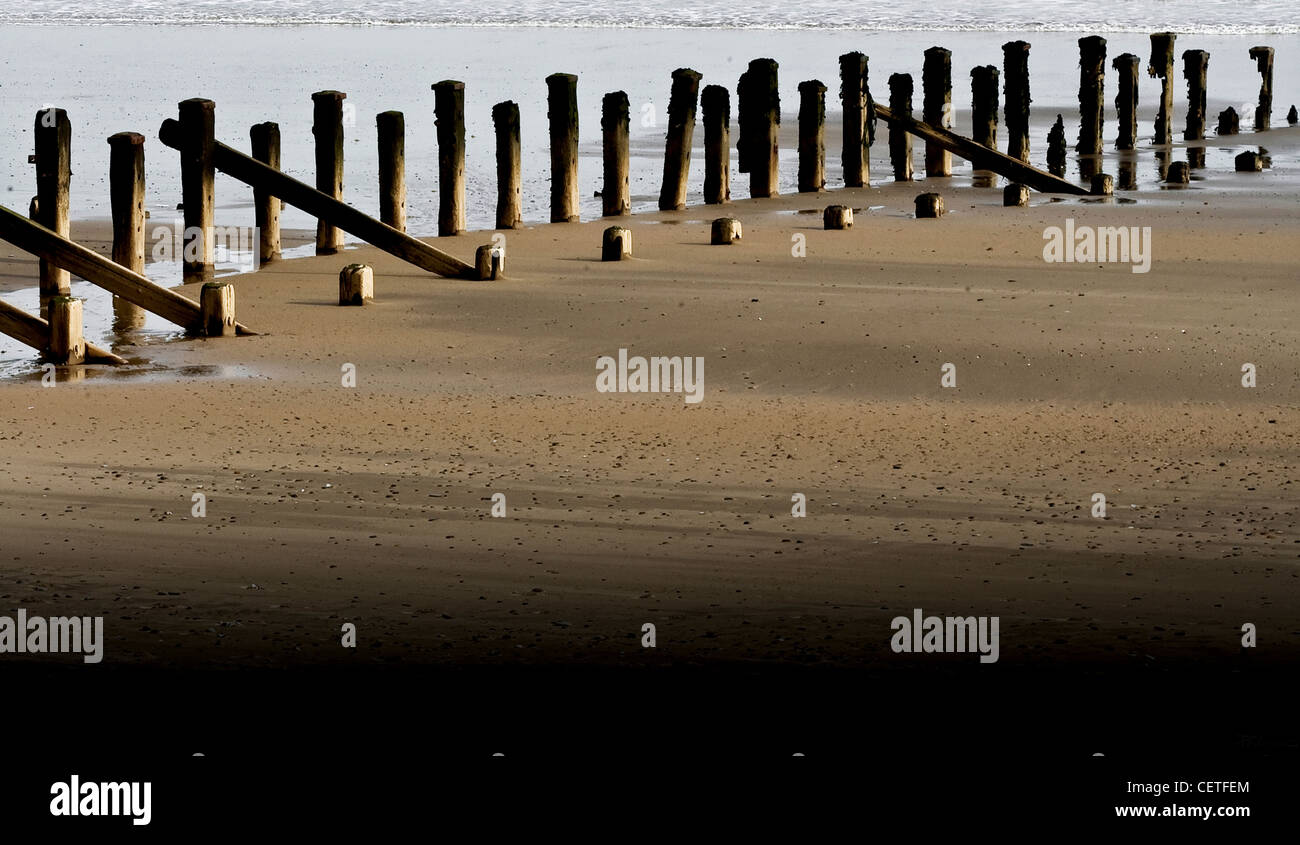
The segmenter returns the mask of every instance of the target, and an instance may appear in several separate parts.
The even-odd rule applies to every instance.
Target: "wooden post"
[[[685,208],[690,159],[701,75],[696,71],[686,68],[679,68],[673,72],[668,111],[668,126],[662,183],[659,204],[660,210],[676,210]]]
[[[1080,115],[1080,128],[1076,150],[1080,155],[1097,156],[1102,153],[1102,144],[1104,117],[1104,79],[1106,52],[1106,39],[1099,36],[1088,36],[1078,40],[1080,52],[1080,84],[1079,93]]]
[[[465,161],[464,96],[464,82],[445,80],[431,85],[435,95],[435,110],[439,156],[439,236],[453,236],[464,232],[466,226]]]
[[[316,189],[342,202],[343,194],[344,139],[342,120],[342,102],[347,94],[330,90],[313,93],[314,113],[313,132],[315,139]],[[343,247],[343,233],[336,227],[318,219],[315,253],[319,255],[335,254]]]
[[[518,105],[511,100],[494,105],[492,112],[496,138],[497,188],[496,229],[513,229],[522,228],[520,118]]]
[[[551,160],[551,222],[579,222],[578,143],[579,123],[576,88],[577,75],[556,73],[547,77]]]
[[[259,233],[259,262],[264,263],[277,260],[281,257],[281,242],[280,217],[283,205],[282,200],[264,189],[254,187],[255,222]],[[279,171],[281,164],[281,147],[279,125],[273,122],[264,122],[250,127],[251,152],[254,159]]]
[[[204,284],[201,289],[200,305],[202,318],[203,334],[208,337],[232,337],[236,335],[236,326],[234,316],[234,286],[228,282],[212,281]]]
[[[61,365],[75,365],[84,363],[86,355],[86,347],[83,331],[83,300],[65,295],[59,295],[52,298],[49,303],[50,346],[49,354],[54,363]]]
[[[363,264],[351,264],[344,267],[339,273],[339,306],[364,306],[365,302],[374,300],[373,270],[370,266]]]
[[[1167,170],[1165,181],[1169,184],[1182,185],[1190,184],[1190,167],[1188,162],[1177,161],[1170,164]]]
[[[851,52],[840,56],[841,98],[844,115],[842,142],[842,165],[846,187],[862,187],[869,182],[869,151],[872,140],[874,118],[870,113],[870,97],[868,87],[868,57],[860,52]]]
[[[1167,146],[1172,144],[1173,77],[1174,45],[1176,38],[1174,33],[1167,32],[1151,34],[1151,54],[1148,66],[1148,76],[1161,78],[1162,94],[1155,124],[1153,144]]]
[[[889,131],[889,145],[891,162],[896,181],[911,181],[913,177],[913,169],[911,135],[901,126],[891,123]],[[910,74],[894,74],[889,77],[890,102],[889,109],[892,114],[911,118],[912,112],[913,81]]]
[[[624,91],[606,93],[602,99],[602,147],[603,161],[602,212],[603,216],[622,216],[630,213],[629,142],[629,100]]]
[[[139,274],[143,274],[145,265],[145,201],[144,136],[138,133],[121,132],[107,138],[110,148],[109,179],[110,202],[113,225],[112,257],[114,261]],[[146,311],[119,297],[113,296],[114,326],[116,331],[128,331],[144,326]]]
[[[1003,44],[1004,60],[1004,111],[1008,136],[1007,155],[1025,162],[1029,161],[1030,148],[1029,137],[1029,107],[1031,103],[1028,64],[1030,44],[1022,40]]]
[[[823,224],[825,230],[845,230],[853,227],[853,212],[851,207],[839,204],[827,206],[823,211]]]
[[[1129,53],[1125,53],[1113,59],[1112,66],[1117,72],[1117,93],[1115,102],[1118,118],[1118,134],[1116,142],[1116,150],[1135,150],[1137,133],[1137,112],[1139,88],[1138,84],[1139,56]]]
[[[1273,88],[1273,68],[1274,52],[1273,48],[1265,46],[1256,46],[1249,49],[1249,57],[1256,60],[1258,70],[1262,77],[1258,106],[1255,111],[1255,131],[1263,131],[1271,129],[1272,92]]]
[[[799,137],[798,150],[799,155],[798,188],[800,192],[819,192],[825,187],[825,151],[824,134],[826,86],[818,80],[809,80],[800,83]]]
[[[918,195],[915,199],[915,215],[917,219],[931,219],[943,216],[945,212],[945,207],[942,195],[931,192]]]
[[[951,129],[951,51],[937,46],[925,50],[922,76],[923,86],[923,121],[932,125]],[[925,166],[927,178],[951,176],[951,153],[935,142],[927,141],[925,148]]]
[[[1234,168],[1236,172],[1261,172],[1263,168],[1263,157],[1258,151],[1244,151],[1236,156],[1234,160]]]
[[[1003,207],[1028,207],[1030,196],[1030,190],[1027,186],[1015,183],[1011,183],[1004,188],[1003,201]]]
[[[612,226],[604,229],[602,241],[602,261],[619,261],[632,256],[632,235],[630,230],[624,227]]]
[[[1058,177],[1064,177],[1066,170],[1066,139],[1062,116],[1058,113],[1056,121],[1049,131],[1047,138],[1047,159],[1049,172]]]
[[[35,220],[66,238],[69,234],[70,182],[70,154],[71,132],[70,122],[64,109],[49,108],[37,112],[35,120],[35,156],[37,191]],[[66,270],[54,266],[42,259],[40,263],[40,298],[44,300],[54,296],[67,296],[70,292],[70,275]]]
[[[994,65],[974,67],[971,71],[972,87],[972,138],[974,142],[990,149],[997,149],[998,101],[998,87],[999,71]]]
[[[1188,106],[1185,130],[1183,134],[1184,140],[1200,140],[1205,138],[1206,108],[1206,84],[1209,53],[1201,50],[1188,50],[1183,53],[1184,73],[1188,91]]]
[[[431,272],[450,277],[474,278],[474,267],[430,245],[394,229],[329,195],[293,178],[217,141],[213,149],[214,166],[234,178],[253,186],[265,188],[286,202],[341,229],[378,248]],[[160,126],[159,139],[168,146],[178,149],[183,137],[178,121],[167,120]]]
[[[480,246],[476,249],[475,264],[478,279],[485,281],[490,280],[494,281],[504,276],[504,252],[501,247],[489,244]]]
[[[717,218],[711,222],[711,245],[731,245],[742,238],[742,227],[739,220],[732,218]]]
[[[1221,136],[1226,135],[1237,134],[1240,130],[1240,121],[1239,116],[1233,107],[1229,107],[1219,114],[1216,130],[1216,134]]]
[[[708,85],[703,90],[701,100],[705,133],[705,157],[704,200],[706,204],[721,204],[730,201],[729,179],[730,163],[730,97],[728,89],[720,85]]]
[[[780,104],[778,84],[778,64],[774,59],[762,58],[750,61],[746,72],[740,78],[738,88],[739,125],[740,133],[738,148],[740,171],[750,173],[750,194],[752,198],[769,197],[778,195],[778,183]]]
[[[1300,122],[1300,113],[1298,113],[1295,105],[1293,104],[1289,109],[1286,117],[1288,124],[1293,126]]]
[[[214,221],[214,171],[212,157],[214,134],[215,104],[210,99],[194,98],[179,102],[179,121],[183,135],[180,148],[183,213],[185,229],[183,237],[183,280],[187,283],[206,281],[213,277],[214,261],[213,225]]]
[[[402,232],[406,232],[406,191],[404,171],[404,114],[399,111],[391,110],[376,114],[380,204],[380,218],[382,222]]]
[[[6,334],[46,355],[50,353],[50,325],[48,321],[29,314],[0,300],[0,333]],[[86,342],[85,347],[85,358],[86,362],[105,363],[118,365],[127,363],[123,358]]]
[[[1097,196],[1112,196],[1114,192],[1114,179],[1110,174],[1102,173],[1097,173],[1091,178],[1089,194]]]

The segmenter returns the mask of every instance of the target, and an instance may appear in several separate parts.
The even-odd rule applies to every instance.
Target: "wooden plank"
[[[5,302],[0,299],[0,331],[43,353],[49,349],[51,327],[47,321],[27,313]],[[93,344],[86,343],[85,357],[87,362],[115,364],[116,365],[127,364],[126,360]]]
[[[0,238],[23,250],[45,259],[108,291],[196,334],[202,334],[202,322],[199,304],[173,291],[155,284],[145,276],[134,272],[34,222],[6,207],[0,205]],[[256,334],[240,324],[238,331],[240,335]]]
[[[948,131],[908,117],[895,117],[888,108],[877,103],[875,107],[876,114],[881,118],[925,140],[934,142],[958,156],[967,160],[978,169],[988,170],[1045,193],[1063,193],[1077,195],[1089,195],[1088,189],[1042,171],[1023,162]]]
[[[221,143],[215,142],[213,158],[217,169],[257,189],[263,190],[306,212],[339,228],[384,251],[430,272],[453,278],[477,278],[475,267],[468,264],[373,218],[318,190]],[[178,149],[182,139],[179,122],[168,119],[161,125],[159,139],[168,146]]]

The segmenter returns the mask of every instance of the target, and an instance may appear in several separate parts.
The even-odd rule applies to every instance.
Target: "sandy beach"
[[[264,335],[230,340],[180,340],[124,352],[132,366],[91,369],[43,389],[37,371],[0,383],[0,518],[7,586],[0,599],[37,613],[105,616],[105,674],[254,670],[423,672],[637,670],[708,679],[819,668],[852,687],[883,676],[934,685],[949,677],[1010,696],[1063,670],[1104,676],[1095,694],[1161,676],[1157,698],[1190,683],[1211,697],[1247,667],[1264,687],[1300,650],[1295,612],[1296,355],[1290,248],[1300,223],[1295,196],[1209,190],[1153,191],[1130,204],[1075,199],[1004,210],[999,190],[944,187],[951,213],[937,221],[909,217],[920,183],[730,203],[745,238],[731,247],[708,246],[709,208],[632,216],[634,260],[599,262],[600,220],[507,232],[507,277],[492,283],[437,279],[368,247],[274,264],[235,279],[239,318]],[[993,678],[969,655],[897,655],[890,650],[890,619],[913,610],[1001,616],[1001,675]],[[595,360],[623,348],[643,354],[704,357],[705,399],[595,392]],[[1081,225],[1148,225],[1154,233],[1149,274],[1121,264],[1044,264],[1042,231],[1069,218]],[[355,260],[375,267],[376,300],[362,309],[336,306],[338,269]],[[1217,731],[1220,746],[1254,730],[1286,745],[1295,734],[1265,703],[1255,727]],[[834,200],[859,210],[852,231],[822,231],[819,210]],[[86,670],[28,658],[27,669],[54,683],[81,683]],[[436,243],[462,257],[491,236],[481,232]],[[358,648],[340,648],[340,625],[357,625]],[[1240,386],[1242,362],[1258,365],[1258,387]],[[1245,622],[1258,626],[1260,648],[1240,647]],[[492,493],[505,493],[508,516],[491,518]],[[657,648],[640,647],[643,623],[657,626]],[[191,517],[193,493],[207,495],[207,518]],[[944,363],[957,365],[957,387],[939,386]],[[807,518],[791,517],[792,494],[806,494]],[[1107,518],[1090,515],[1093,493],[1107,496]],[[342,365],[355,364],[356,388],[341,386]],[[790,255],[795,235],[806,238],[806,258]]]

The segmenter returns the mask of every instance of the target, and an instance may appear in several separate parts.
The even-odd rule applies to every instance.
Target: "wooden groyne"
[[[258,263],[273,262],[281,256],[280,215],[285,203],[317,218],[315,251],[328,256],[341,250],[345,232],[423,270],[448,278],[501,279],[506,264],[503,244],[479,246],[473,265],[408,234],[405,117],[399,110],[377,113],[379,219],[344,203],[345,93],[328,89],[312,94],[315,182],[312,186],[282,172],[281,127],[271,122],[250,127],[251,156],[215,140],[214,101],[195,97],[178,103],[178,119],[163,121],[158,139],[179,153],[185,245],[179,252],[183,281],[204,283],[198,303],[145,277],[145,136],[127,131],[110,136],[109,188],[113,219],[112,259],[105,258],[69,239],[72,123],[64,109],[43,108],[34,121],[36,192],[26,215],[0,208],[0,237],[39,257],[42,317],[0,303],[0,329],[61,363],[122,362],[116,355],[83,342],[80,302],[69,296],[72,273],[113,293],[116,327],[139,327],[146,310],[206,337],[253,333],[234,320],[234,286],[215,280],[214,176],[218,170],[252,187]],[[989,186],[994,173],[1010,181],[1003,203],[1016,208],[1027,204],[1027,190],[1079,196],[1135,188],[1133,155],[1120,155],[1118,180],[1099,169],[1104,156],[1107,42],[1097,35],[1079,38],[1078,182],[1067,179],[1064,115],[1058,115],[1047,137],[1047,171],[1031,165],[1029,43],[1015,40],[1002,45],[1002,64],[972,68],[970,137],[952,131],[952,52],[937,45],[921,57],[921,114],[913,116],[914,78],[908,71],[888,74],[888,106],[878,105],[868,83],[869,56],[856,50],[838,57],[843,126],[839,173],[826,171],[826,85],[814,78],[798,82],[797,187],[800,192],[869,188],[877,117],[888,124],[888,153],[893,181],[913,180],[912,137],[923,140],[925,178],[951,178],[953,155],[971,162],[977,187]],[[691,194],[696,113],[703,120],[702,200],[709,205],[731,202],[732,91],[689,68],[673,70],[657,208],[669,212],[687,208]],[[1171,162],[1175,33],[1153,33],[1147,71],[1160,85],[1152,137],[1163,179],[1186,185],[1190,169],[1205,167],[1209,52],[1192,49],[1180,55],[1188,96],[1182,140],[1187,143],[1187,162]],[[749,198],[775,197],[780,191],[781,88],[775,59],[751,60],[735,85],[737,169],[749,176]],[[466,84],[456,79],[431,84],[438,151],[438,236],[453,237],[467,231]],[[578,77],[557,72],[546,77],[551,223],[580,220]],[[614,90],[601,100],[602,214],[619,217],[631,215],[631,109],[626,92]],[[520,108],[508,100],[491,106],[495,143],[497,230],[523,227]],[[1115,73],[1116,149],[1126,154],[1146,142],[1138,126],[1140,58],[1124,52],[1109,63]],[[1254,46],[1247,51],[1261,78],[1252,128],[1268,132],[1272,127],[1274,52],[1270,46]],[[1240,133],[1240,115],[1231,107],[1218,116],[1216,133],[1225,138]],[[1238,171],[1255,172],[1267,166],[1266,156],[1249,150],[1235,162]],[[619,225],[612,239],[619,259],[630,257],[631,229]],[[944,200],[931,191],[917,216],[941,217]],[[713,240],[730,244],[740,233],[735,218],[718,218],[728,224]],[[347,301],[366,303],[365,284],[359,285]],[[998,122],[1003,123],[1005,152],[998,150]]]

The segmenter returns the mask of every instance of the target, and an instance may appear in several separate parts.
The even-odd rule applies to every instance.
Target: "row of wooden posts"
[[[12,308],[0,309],[0,330],[28,339],[59,339],[51,357],[76,361],[78,332],[68,324],[80,311],[70,300],[69,269],[115,293],[115,309],[147,309],[200,334],[252,333],[233,320],[233,287],[214,281],[214,174],[217,169],[253,186],[260,262],[280,257],[280,211],[285,201],[317,217],[316,253],[333,254],[342,247],[344,231],[424,269],[444,276],[483,279],[501,276],[502,257],[481,246],[473,266],[406,234],[404,115],[394,110],[378,114],[380,217],[378,221],[343,203],[343,92],[325,90],[312,95],[316,182],[314,188],[281,173],[279,125],[265,122],[250,128],[251,157],[214,138],[215,104],[206,98],[182,101],[177,118],[161,126],[159,140],[179,151],[185,232],[200,232],[199,250],[182,250],[183,279],[205,283],[199,304],[144,278],[145,220],[144,135],[127,131],[110,136],[110,189],[114,236],[111,262],[68,240],[71,127],[62,108],[38,111],[35,127],[37,190],[27,220],[5,208],[0,216],[0,236],[40,256],[41,293],[51,320],[16,324]],[[948,130],[952,105],[951,52],[938,46],[924,51],[922,120],[913,118],[913,83],[910,74],[890,75],[888,107],[874,102],[868,86],[868,56],[856,51],[839,58],[844,127],[841,160],[846,187],[869,184],[869,151],[878,117],[890,124],[888,144],[894,180],[913,179],[912,135],[924,139],[926,177],[950,177],[952,154],[1011,180],[1019,198],[1022,184],[1044,192],[1107,193],[1108,176],[1096,172],[1088,189],[1064,179],[1064,130],[1059,117],[1049,136],[1048,173],[1030,166],[1028,42],[1003,44],[1003,107],[1007,136],[1005,153],[997,151],[999,69],[991,65],[972,68],[972,134],[968,140]],[[685,208],[697,103],[702,107],[704,128],[704,203],[717,205],[730,200],[731,102],[727,87],[701,84],[701,74],[685,67],[672,73],[660,209]],[[780,108],[776,60],[751,60],[737,87],[739,172],[748,173],[751,198],[777,194]],[[466,227],[464,83],[448,79],[433,85],[439,156],[439,236],[459,235]],[[574,222],[579,218],[577,76],[558,72],[547,77],[552,222]],[[602,212],[606,217],[630,214],[629,99],[621,90],[602,98],[603,181]],[[493,106],[497,171],[496,227],[501,230],[522,227],[519,107],[508,101]],[[1082,163],[1102,154],[1106,39],[1093,36],[1080,39],[1080,130],[1076,148]],[[825,189],[825,84],[810,79],[799,84],[798,190],[812,193]],[[1172,145],[1173,33],[1153,33],[1148,73],[1162,81],[1153,144]],[[1118,75],[1118,150],[1137,146],[1138,58],[1126,52],[1111,63]],[[1190,98],[1184,139],[1204,139],[1207,52],[1188,50],[1182,55]],[[1248,51],[1263,77],[1254,127],[1268,130],[1272,105],[1273,50],[1258,46]],[[1219,134],[1240,131],[1236,113],[1232,108],[1220,115]],[[91,358],[115,358],[92,347]],[[1204,161],[1189,148],[1192,167]]]

